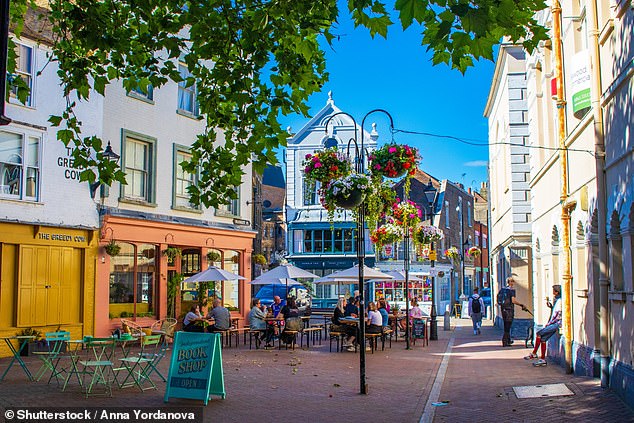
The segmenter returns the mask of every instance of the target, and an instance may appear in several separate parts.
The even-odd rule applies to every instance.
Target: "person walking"
[[[497,302],[500,307],[504,326],[504,332],[502,340],[502,347],[510,347],[512,343],[510,332],[514,318],[514,306],[517,305],[523,309],[526,307],[516,299],[516,292],[514,288],[515,281],[514,281],[513,277],[508,277],[506,281],[506,286],[499,291],[497,295]]]
[[[561,295],[561,285],[553,285],[554,305],[547,301],[547,306],[551,308],[551,313],[550,318],[546,326],[537,332],[535,345],[533,351],[523,359],[529,360],[538,358],[537,353],[538,349],[540,349],[541,357],[533,363],[533,366],[544,366],[548,364],[545,359],[546,355],[546,342],[560,329],[562,318]]]
[[[479,290],[477,286],[473,290],[473,295],[469,299],[468,309],[469,315],[472,319],[474,335],[479,335],[481,332],[482,317],[482,313],[484,309],[484,304],[483,300],[479,295]]]

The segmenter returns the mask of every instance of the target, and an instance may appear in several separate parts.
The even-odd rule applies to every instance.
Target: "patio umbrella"
[[[384,272],[384,273],[393,277],[392,281],[397,282],[404,282],[405,280],[405,273],[402,271],[386,271],[388,272]],[[423,279],[417,276],[413,275],[410,274],[408,278],[411,281],[423,281]],[[377,280],[379,280],[378,277]]]
[[[246,278],[215,266],[210,266],[209,268],[203,271],[191,276],[183,281],[183,283],[209,282],[227,280],[242,280],[246,279]]]
[[[279,279],[261,280],[254,280],[250,281],[251,286],[252,285],[273,285],[273,295],[275,295],[275,287],[279,285],[286,285],[286,289],[289,282],[292,284],[300,284],[299,282],[293,279],[287,279],[277,278]]]
[[[329,275],[325,278],[330,278],[335,280],[339,279],[342,281],[348,281],[356,279],[358,280],[359,274],[359,268],[357,264],[352,267]],[[364,280],[369,279],[394,280],[394,277],[386,273],[364,266],[363,270],[364,274],[363,276]]]
[[[253,284],[276,284],[276,281],[284,281],[286,286],[286,292],[288,292],[288,281],[295,282],[294,279],[299,278],[305,278],[316,279],[320,277],[288,263],[284,263],[271,270],[260,275],[251,282]]]

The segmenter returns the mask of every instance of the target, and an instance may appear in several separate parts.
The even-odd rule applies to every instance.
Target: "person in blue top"
[[[285,303],[283,302],[282,301],[280,297],[276,295],[276,296],[273,297],[273,302],[271,306],[272,311],[273,313],[273,317],[277,317],[282,308],[284,307]]]
[[[357,298],[351,296],[346,306],[345,305],[345,309],[344,313],[347,318],[349,316],[354,317],[358,317],[359,313],[359,309],[358,304],[359,302]]]
[[[389,313],[387,309],[387,304],[385,300],[383,299],[379,299],[378,302],[378,310],[382,317],[382,322],[383,330],[385,331],[389,326]]]

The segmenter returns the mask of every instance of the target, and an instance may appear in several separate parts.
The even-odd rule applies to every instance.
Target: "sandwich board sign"
[[[203,400],[206,406],[212,394],[226,398],[221,350],[221,333],[205,333],[185,332],[179,331],[175,336],[164,398],[165,403],[170,397],[177,398],[198,399]]]

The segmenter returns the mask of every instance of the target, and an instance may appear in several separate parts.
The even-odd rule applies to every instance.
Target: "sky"
[[[431,55],[420,43],[420,29],[413,26],[403,31],[399,22],[391,26],[386,40],[378,36],[373,40],[365,28],[354,28],[345,8],[334,32],[340,36],[331,47],[324,43],[327,56],[327,68],[331,77],[321,92],[312,95],[309,101],[311,116],[325,105],[331,90],[336,107],[352,115],[360,125],[364,115],[375,108],[383,108],[391,114],[396,129],[457,137],[473,142],[486,143],[488,138],[487,120],[483,116],[494,68],[493,62],[483,60],[478,62],[463,75],[445,65],[432,66]],[[420,168],[440,180],[446,179],[479,189],[480,183],[487,180],[488,148],[467,145],[452,139],[398,133],[394,135],[394,142],[418,147],[422,157]],[[371,122],[376,122],[379,133],[379,146],[391,140],[388,128],[388,120],[383,114],[375,113],[366,120],[365,131],[371,131]],[[282,128],[289,126],[296,133],[308,121],[307,117],[295,116],[281,117]]]

